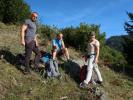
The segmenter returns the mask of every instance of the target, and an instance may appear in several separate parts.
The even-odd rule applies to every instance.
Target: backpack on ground
[[[50,59],[49,63],[46,64],[46,72],[47,76],[52,77],[58,77],[60,75],[58,67],[58,62],[56,60]]]
[[[57,61],[52,59],[52,55],[50,53],[46,53],[46,52],[42,55],[41,60],[44,64],[45,66],[44,74],[46,71],[46,75],[49,77],[56,77],[60,75],[58,67],[58,62]]]
[[[80,75],[80,80],[81,82],[85,80],[87,72],[87,65],[83,65],[80,69],[80,73],[79,77]]]

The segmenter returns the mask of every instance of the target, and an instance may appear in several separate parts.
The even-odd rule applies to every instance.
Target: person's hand
[[[57,49],[57,48],[54,44],[53,49]]]
[[[22,40],[21,43],[22,46],[25,46],[25,41]]]
[[[37,41],[36,43],[36,47],[39,47],[39,43]]]
[[[93,63],[97,64],[98,63],[98,59],[96,58],[95,58]]]
[[[83,55],[82,58],[84,58],[85,62],[87,62],[87,58],[88,59],[86,55]]]

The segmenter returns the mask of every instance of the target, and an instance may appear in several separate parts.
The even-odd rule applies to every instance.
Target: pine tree
[[[133,36],[133,13],[127,13],[129,18],[130,18],[130,21],[126,22],[125,21],[125,26],[124,27],[127,32],[129,36]]]

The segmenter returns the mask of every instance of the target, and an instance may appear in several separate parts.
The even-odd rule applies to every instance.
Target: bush
[[[66,43],[78,50],[82,50],[80,51],[84,52],[86,51],[88,39],[87,34],[91,31],[95,31],[96,33],[96,37],[101,40],[100,41],[101,43],[105,43],[103,42],[105,39],[105,33],[100,34],[99,27],[98,25],[91,25],[83,23],[81,23],[79,27],[75,27],[75,28],[73,27],[65,28],[60,31],[64,34],[64,39],[65,43]]]
[[[50,41],[57,36],[56,35],[56,34],[58,30],[56,27],[51,27],[47,25],[43,25],[39,24],[41,25],[38,24],[38,28],[39,26],[37,34],[38,33],[39,34],[42,41],[42,44],[46,45],[48,41]]]
[[[93,31],[97,32],[96,33],[96,37],[100,42],[101,43],[100,50],[100,58],[101,60],[99,61],[103,63],[101,64],[119,66],[124,66],[126,63],[126,61],[123,55],[119,52],[113,49],[112,49],[105,44],[105,34],[107,33],[104,33],[100,34],[99,27],[98,25],[90,25],[83,23],[81,23],[80,26],[75,28],[71,26],[72,27],[68,27],[60,30],[54,27],[55,28],[45,25],[40,28],[40,34],[43,39],[47,44],[47,40],[52,40],[55,36],[56,35],[52,33],[56,33],[56,30],[61,31],[64,35],[64,40],[65,44],[75,48],[77,50],[79,50],[83,52],[84,53],[85,53],[87,48],[88,38],[87,36],[88,32]]]
[[[128,63],[127,62],[125,58],[122,54],[122,53],[105,45],[101,47],[100,54],[100,60],[101,58],[104,65],[108,65],[113,66],[111,65],[118,67],[116,66],[120,67],[118,66],[124,66]]]
[[[27,4],[27,3],[24,2],[24,0],[1,0],[0,3],[0,13],[1,13],[0,17],[0,21],[4,22],[5,23],[9,23],[7,24],[12,23],[14,24],[22,22],[25,18],[29,17],[30,13],[31,13],[30,8]]]

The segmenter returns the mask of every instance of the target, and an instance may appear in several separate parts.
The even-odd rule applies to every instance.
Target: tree
[[[0,13],[1,13],[0,17],[0,21],[4,22],[5,23],[14,23],[12,24],[17,23],[18,23],[22,22],[25,18],[29,17],[30,13],[31,13],[30,8],[23,0],[1,0],[0,3]]]
[[[4,2],[6,1],[4,0],[0,0],[0,21],[2,21],[4,13],[5,6]]]
[[[124,52],[126,57],[126,61],[127,60],[129,64],[133,64],[133,37],[132,37],[128,35],[129,36],[125,36],[124,38],[126,43],[124,46]]]
[[[125,26],[124,27],[128,34],[129,35],[124,37],[124,38],[126,42],[126,44],[124,46],[124,51],[126,55],[126,58],[129,64],[133,64],[133,51],[132,53],[133,49],[133,13],[127,13],[129,18],[130,18],[130,21],[129,22],[125,22]]]
[[[69,44],[69,45],[74,47],[75,48],[84,52],[85,52],[86,48],[87,48],[88,36],[87,36],[89,32],[94,31],[96,32],[96,36],[101,43],[104,44],[105,42],[105,33],[100,34],[99,25],[93,25],[95,24],[90,25],[85,23],[79,23],[81,24],[77,27],[71,27],[73,26],[65,28],[61,30],[64,35],[64,41]]]
[[[125,26],[124,27],[127,32],[129,36],[133,36],[133,13],[127,13],[129,18],[130,18],[130,21],[126,22],[125,21]]]

